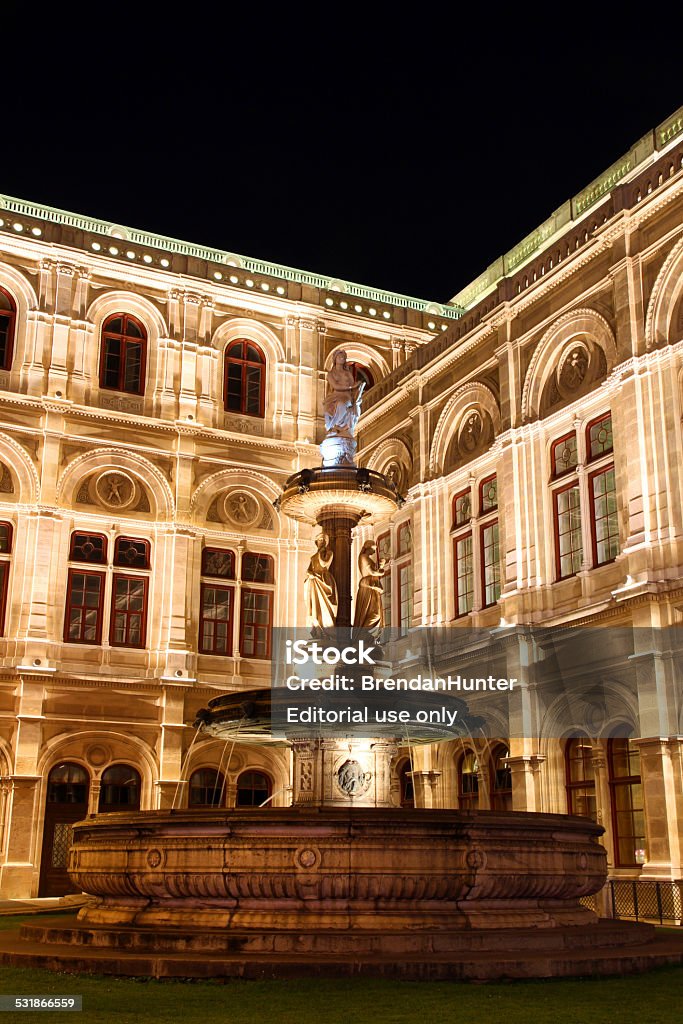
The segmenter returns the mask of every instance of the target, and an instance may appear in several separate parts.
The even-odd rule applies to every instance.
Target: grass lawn
[[[466,1024],[615,1024],[673,1024],[683,1018],[683,968],[664,968],[648,974],[613,979],[473,985],[454,983],[415,983],[357,979],[254,982],[161,982],[59,974],[38,970],[0,966],[0,993],[16,995],[83,995],[83,1015],[61,1014],[56,1019],[113,1024],[214,1024],[363,1024],[462,1022]],[[0,1022],[13,1020],[43,1024],[55,1019],[54,1011],[3,1013]],[[0,927],[16,927],[19,917],[0,919]]]

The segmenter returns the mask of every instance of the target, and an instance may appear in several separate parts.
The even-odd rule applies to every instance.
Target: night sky
[[[3,5],[4,156],[0,192],[242,254],[434,300],[446,301],[683,103],[678,55],[664,25],[638,16],[630,23],[625,8],[555,8],[552,24],[501,15],[489,4],[478,17],[452,6],[448,21],[436,6],[416,5],[410,19],[390,7],[327,5],[281,9],[198,3],[181,8],[158,4],[22,5]]]

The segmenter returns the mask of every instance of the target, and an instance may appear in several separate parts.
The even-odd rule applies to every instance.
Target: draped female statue
[[[326,535],[320,535],[315,541],[317,550],[310,560],[304,583],[304,596],[307,612],[307,626],[318,632],[335,626],[338,606],[338,598],[336,582],[330,570],[330,566],[333,560],[333,553],[328,546],[328,539]]]
[[[386,562],[384,559],[375,560],[372,556],[376,549],[375,541],[369,540],[364,543],[359,555],[358,564],[360,579],[355,603],[354,620],[354,628],[359,628],[367,630],[376,634],[384,627],[384,612],[382,602],[382,579]]]
[[[353,437],[354,430],[360,415],[360,399],[365,386],[364,382],[355,383],[352,370],[348,367],[346,351],[341,350],[335,353],[332,367],[327,374],[328,392],[324,399],[323,406],[327,436]]]

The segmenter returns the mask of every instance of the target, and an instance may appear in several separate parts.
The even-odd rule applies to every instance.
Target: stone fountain
[[[17,953],[0,955],[15,962],[44,963],[64,969],[164,976],[270,977],[314,973],[370,973],[409,978],[483,978],[612,973],[662,962],[649,927],[602,921],[580,901],[601,889],[606,879],[606,853],[598,841],[603,829],[588,819],[563,815],[397,808],[391,805],[391,766],[400,742],[397,736],[273,735],[271,691],[259,690],[218,697],[197,715],[197,729],[230,742],[285,742],[293,752],[293,802],[290,808],[164,810],[94,815],[74,827],[69,873],[75,884],[93,897],[75,922],[24,926]],[[278,505],[283,514],[321,527],[304,585],[310,641],[334,643],[340,630],[350,640],[377,636],[382,627],[381,565],[370,542],[359,555],[359,583],[353,620],[351,614],[352,533],[357,524],[391,516],[402,499],[385,476],[356,466],[354,430],[360,411],[362,388],[355,385],[342,352],[329,373],[321,467],[301,471],[287,481]],[[39,940],[42,953],[26,952]]]

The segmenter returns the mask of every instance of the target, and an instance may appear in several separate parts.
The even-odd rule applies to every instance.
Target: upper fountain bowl
[[[343,514],[345,510],[369,522],[392,515],[405,501],[394,486],[383,474],[366,468],[353,466],[337,466],[305,469],[291,476],[286,482],[281,496],[275,504],[277,509],[293,519],[315,524],[323,514],[333,505],[338,514]]]

